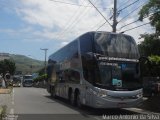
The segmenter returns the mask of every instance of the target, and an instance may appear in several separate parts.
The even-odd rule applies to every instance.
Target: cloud
[[[60,47],[62,47],[68,44],[70,42],[62,42]]]
[[[37,29],[31,30],[33,36],[38,38],[42,38],[46,40],[61,40],[62,42],[61,41],[62,46],[67,42],[71,41],[72,40],[85,32],[90,31],[95,31],[101,24],[105,22],[103,18],[95,9],[90,7],[78,6],[60,3],[49,0],[20,0],[21,5],[22,3],[23,9],[17,8],[16,9],[17,14],[21,17],[24,21],[32,26],[33,25],[41,26],[41,29]],[[113,22],[107,18],[111,18],[111,9],[113,6],[113,0],[92,0],[92,1],[99,9],[102,13],[109,21],[111,23]],[[148,27],[142,27],[135,30],[129,31],[126,33],[132,35],[138,42],[139,35],[143,33],[151,31],[151,26],[146,26]],[[92,6],[85,0],[65,0],[65,2],[71,3],[75,4],[79,4],[87,6]],[[118,28],[133,21],[138,18],[135,17],[135,16],[137,12],[135,12],[135,14],[127,19],[120,23]],[[99,30],[112,31],[112,28],[107,23]],[[125,30],[136,26],[141,24],[141,22],[139,22],[129,26],[121,30]],[[124,12],[120,14],[119,19],[123,18],[124,14],[127,13],[132,10],[131,8],[127,10],[129,11],[124,11]],[[108,9],[103,9],[106,5]],[[57,0],[63,2],[62,0]]]

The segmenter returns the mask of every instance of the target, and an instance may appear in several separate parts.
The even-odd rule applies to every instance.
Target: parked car
[[[21,85],[21,78],[18,76],[13,76],[13,80],[12,83],[13,87],[20,87]]]
[[[23,87],[32,87],[33,85],[33,79],[32,75],[24,75],[23,78]]]

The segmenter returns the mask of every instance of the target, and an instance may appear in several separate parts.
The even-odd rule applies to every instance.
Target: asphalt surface
[[[9,108],[7,115],[8,113],[8,118],[16,120],[16,119],[21,120],[102,120],[104,115],[109,116],[114,115],[112,116],[127,115],[133,116],[134,115],[139,115],[138,113],[127,110],[121,109],[95,109],[87,107],[86,107],[82,109],[77,108],[68,104],[66,100],[60,98],[56,99],[51,98],[49,94],[47,93],[46,89],[41,88],[27,87],[21,87],[19,88],[15,88],[14,87],[13,92],[11,95],[11,105],[9,105],[8,110]]]

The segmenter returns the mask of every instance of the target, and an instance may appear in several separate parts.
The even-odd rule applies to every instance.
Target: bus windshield
[[[122,34],[106,33],[96,33],[94,37],[95,47],[95,52],[106,56],[113,57],[127,58],[131,59],[135,59],[139,58],[139,54],[138,49],[134,40],[131,36],[126,35]]]
[[[22,77],[25,79],[32,79],[32,76],[28,75]]]
[[[105,62],[100,61],[98,64],[99,68],[97,73],[100,73],[96,75],[99,76],[98,79],[95,79],[95,84],[99,86],[99,87],[106,88],[112,90],[135,90],[142,87],[141,84],[139,72],[138,67],[138,63],[111,63]]]

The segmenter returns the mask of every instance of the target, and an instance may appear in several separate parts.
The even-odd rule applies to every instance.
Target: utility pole
[[[47,57],[46,59],[47,55],[47,50],[49,49],[45,48],[42,48],[44,49],[40,48],[40,50],[44,50],[45,52],[45,75],[47,72],[46,73],[47,64],[47,60],[46,62]]]
[[[32,64],[32,60],[31,61],[30,69],[31,69],[30,73],[32,74],[32,70],[33,66]],[[31,59],[33,59],[31,55],[27,55],[30,57],[31,57]]]
[[[114,4],[113,13],[113,22],[112,29],[113,27],[113,32],[116,32],[117,22],[117,0],[114,0]]]

